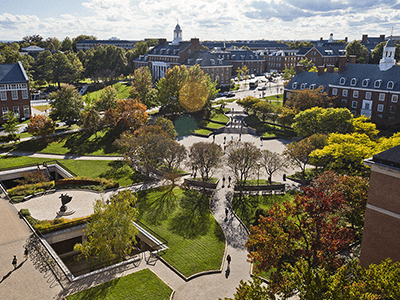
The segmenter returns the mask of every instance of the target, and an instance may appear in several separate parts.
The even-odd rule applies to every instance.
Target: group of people
[[[14,270],[17,269],[17,265],[18,261],[16,255],[14,255],[12,262],[13,267],[14,265]],[[24,252],[25,260],[29,259],[28,258],[28,253],[29,253],[27,248],[25,248]]]

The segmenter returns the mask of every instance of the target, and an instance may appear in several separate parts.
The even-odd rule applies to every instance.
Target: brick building
[[[365,164],[371,167],[370,186],[368,196],[361,250],[360,262],[363,267],[367,267],[372,263],[377,264],[389,257],[394,261],[400,261],[400,164],[400,145],[375,155],[372,159],[365,160]]]
[[[310,88],[314,89],[322,86],[324,90],[329,96],[337,98],[342,107],[346,107],[355,115],[364,115],[370,117],[375,124],[390,125],[400,122],[400,109],[399,105],[400,85],[400,66],[395,65],[395,46],[393,40],[390,39],[385,46],[379,65],[373,65],[355,64],[355,56],[349,58],[349,63],[343,55],[338,62],[338,71],[335,73],[333,65],[327,65],[327,72],[324,72],[325,66],[318,66],[318,72],[302,72],[302,66],[296,66],[297,73],[285,87],[284,101],[288,98],[293,90]]]
[[[2,118],[0,118],[0,123],[4,123],[4,115],[11,111],[22,120],[29,118],[31,113],[30,105],[30,101],[29,80],[21,63],[21,62],[14,64],[0,64],[0,102]]]

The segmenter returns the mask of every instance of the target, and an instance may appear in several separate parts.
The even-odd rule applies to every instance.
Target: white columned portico
[[[165,77],[165,74],[167,70],[170,66],[170,64],[163,62],[155,61],[153,62],[152,63],[152,75],[154,79],[157,79]]]

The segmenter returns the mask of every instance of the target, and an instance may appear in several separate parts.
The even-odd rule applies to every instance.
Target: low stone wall
[[[266,191],[279,190],[285,190],[285,184],[274,184],[272,185],[245,185],[243,188],[243,190],[248,191],[263,191],[268,190]],[[237,185],[236,187],[235,185],[235,190],[239,190]]]
[[[217,183],[213,183],[198,181],[196,180],[184,179],[185,184],[188,186],[194,186],[203,187],[211,189],[215,189],[217,186],[218,182],[217,180]]]

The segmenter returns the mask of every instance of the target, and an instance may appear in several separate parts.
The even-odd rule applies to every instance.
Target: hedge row
[[[16,196],[20,196],[24,197],[30,195],[34,195],[34,194],[39,192],[43,192],[54,187],[54,181],[51,181],[47,182],[43,182],[32,184],[20,185],[10,189],[8,191],[9,196],[12,198]]]

